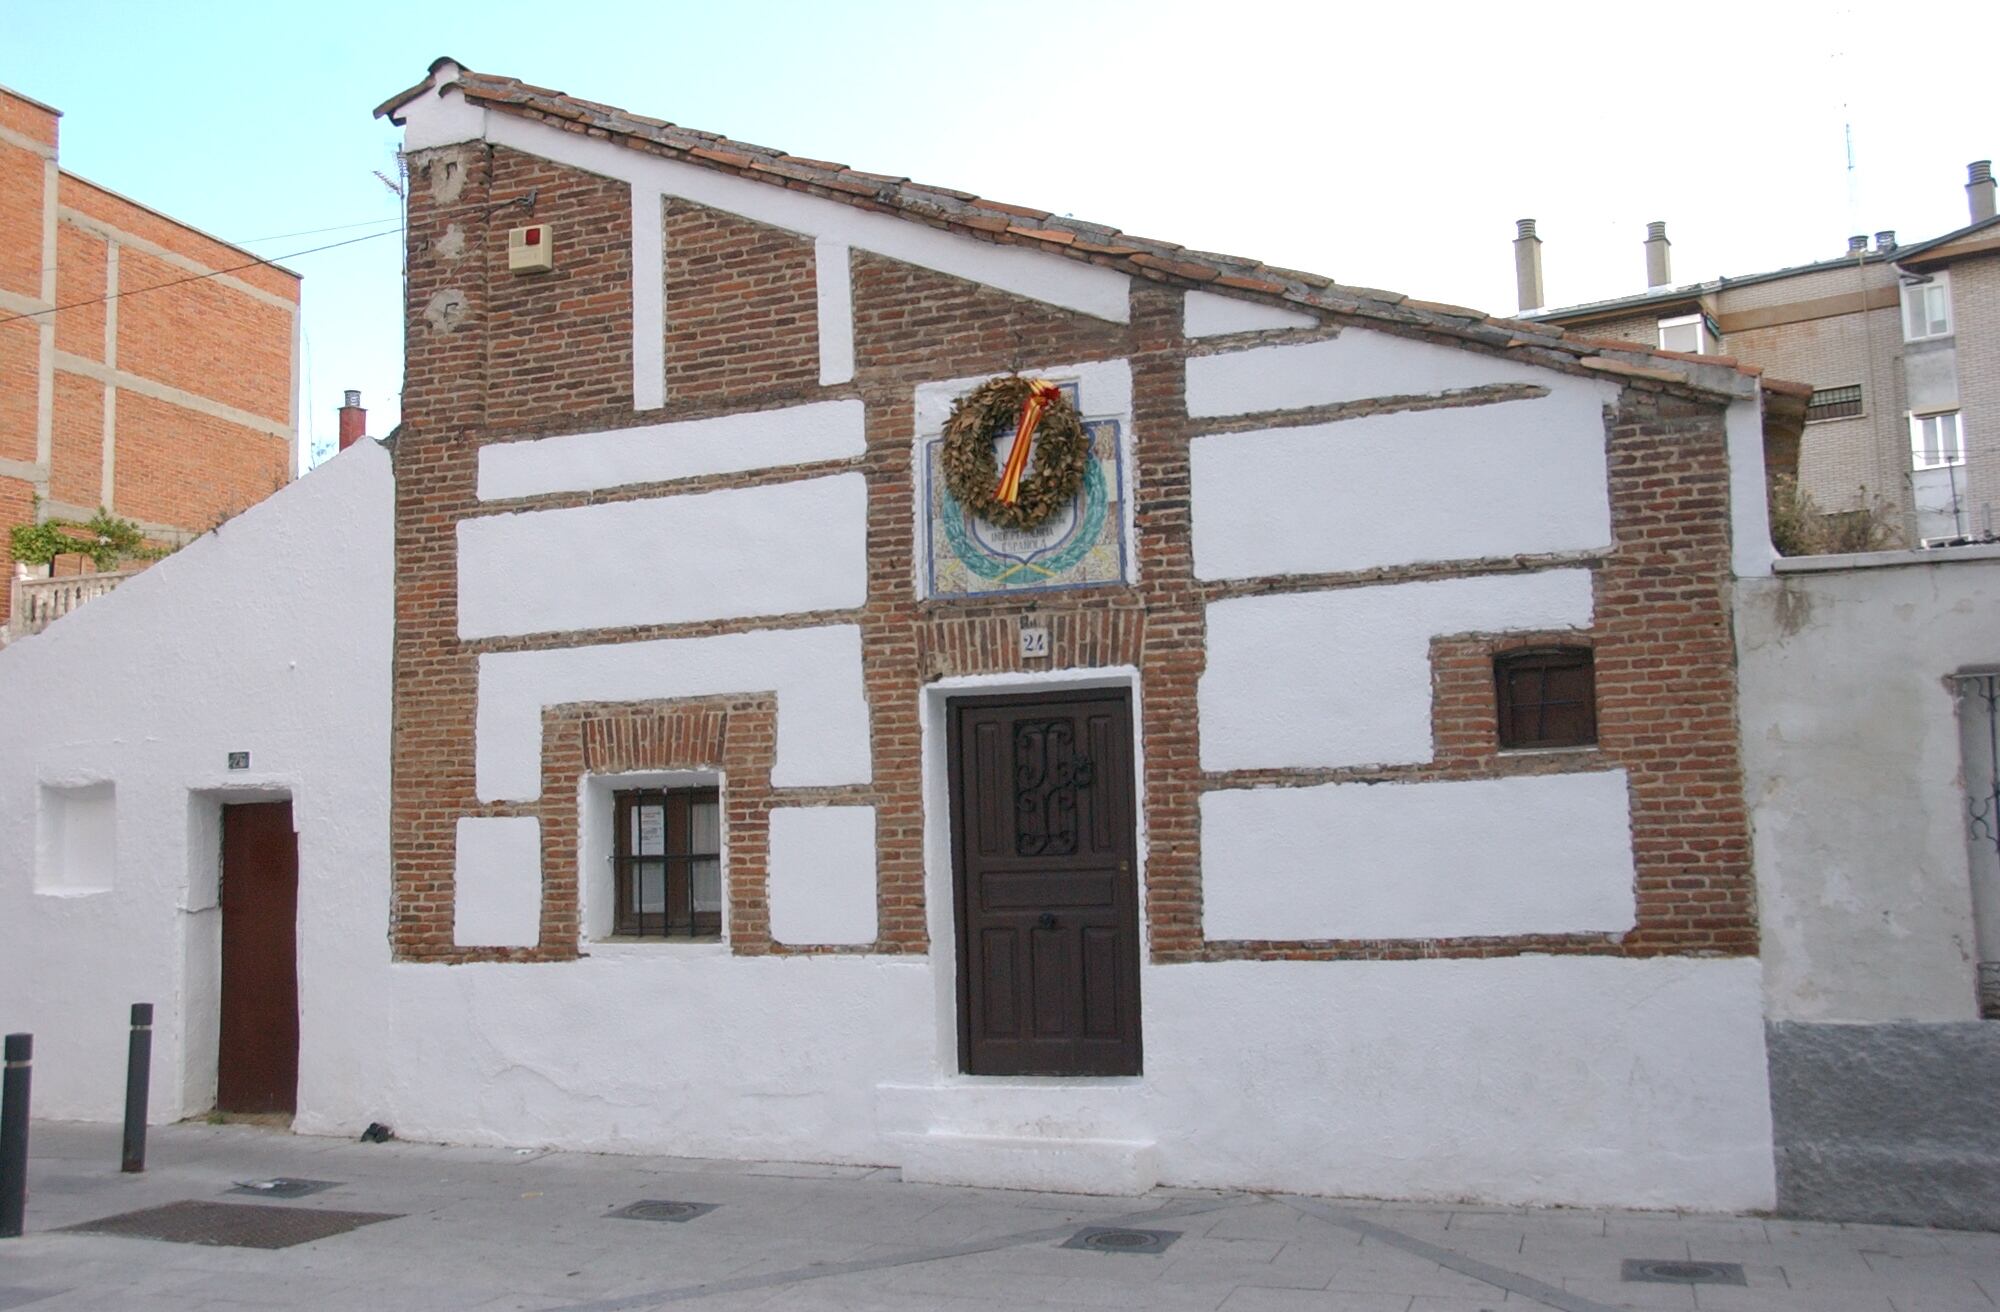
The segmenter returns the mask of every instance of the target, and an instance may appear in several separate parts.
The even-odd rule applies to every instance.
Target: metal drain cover
[[[1162,1253],[1180,1236],[1181,1232],[1154,1230],[1142,1230],[1117,1227],[1087,1226],[1080,1229],[1060,1247],[1105,1252],[1148,1254]]]
[[[290,1199],[302,1197],[336,1187],[341,1182],[337,1182],[285,1177],[275,1177],[270,1179],[239,1182],[226,1193]]]
[[[184,1201],[64,1227],[64,1231],[106,1234],[201,1245],[277,1249],[326,1238],[382,1221],[400,1218],[395,1214],[196,1201]]]
[[[1687,1284],[1713,1284],[1745,1286],[1747,1282],[1742,1265],[1735,1263],[1676,1260],[1623,1259],[1621,1279],[1626,1282],[1641,1282]]]
[[[613,1211],[608,1215],[613,1218],[676,1223],[689,1221],[715,1210],[720,1205],[670,1200],[640,1200]]]

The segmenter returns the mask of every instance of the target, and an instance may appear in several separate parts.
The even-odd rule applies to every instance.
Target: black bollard
[[[32,1034],[21,1033],[4,1036],[4,1082],[0,1084],[0,1238],[20,1236],[23,1232],[25,1207],[29,1127],[29,1103],[32,1045]]]
[[[131,1030],[128,1049],[128,1066],[121,1170],[129,1174],[144,1171],[147,1108],[149,1099],[151,1035],[153,1005],[148,1003],[136,1003],[131,1006]]]

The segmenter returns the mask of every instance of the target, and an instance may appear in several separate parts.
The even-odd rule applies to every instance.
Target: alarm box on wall
[[[508,269],[514,273],[532,273],[547,272],[553,270],[552,229],[548,224],[534,224],[511,229],[508,238]]]

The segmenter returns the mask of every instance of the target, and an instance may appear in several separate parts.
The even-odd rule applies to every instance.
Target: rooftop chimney
[[[1865,254],[1868,244],[1868,238],[1866,234],[1854,234],[1849,237],[1847,251],[1848,255],[1860,255]]]
[[[1519,310],[1524,313],[1540,308],[1544,303],[1541,249],[1542,244],[1536,233],[1536,221],[1531,218],[1517,220],[1517,236],[1514,242]]]
[[[1990,160],[1978,160],[1968,164],[1968,180],[1966,186],[1971,222],[1976,223],[1996,216],[1996,185]]]
[[[361,395],[358,390],[349,389],[344,392],[344,404],[339,408],[338,450],[343,451],[365,436],[366,410],[360,405]]]
[[[1897,245],[1895,230],[1882,230],[1875,233],[1875,248],[1877,253],[1884,253],[1895,250]]]
[[[1645,245],[1648,287],[1653,288],[1665,286],[1671,282],[1670,263],[1670,243],[1666,235],[1666,225],[1662,220],[1648,223]]]

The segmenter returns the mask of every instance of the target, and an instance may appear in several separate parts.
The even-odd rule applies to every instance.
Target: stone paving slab
[[[1162,1312],[1534,1312],[1607,1312],[2000,1312],[2000,1235],[1703,1214],[1482,1207],[1164,1189],[1143,1198],[1105,1198],[903,1184],[894,1169],[791,1163],[744,1163],[297,1137],[268,1127],[188,1125],[154,1128],[144,1175],[120,1174],[118,1127],[39,1123],[33,1129],[27,1236],[0,1241],[0,1310],[150,1312],[154,1309],[479,1312],[634,1312],[683,1305],[709,1312],[809,1312],[813,1309],[1158,1309]],[[393,1214],[394,1219],[280,1250],[209,1248],[61,1229],[170,1203],[224,1200],[240,1181],[278,1177],[336,1181],[334,1188],[261,1206]],[[1625,1259],[1739,1263],[1744,1286],[1642,1283],[1620,1279]],[[1063,1248],[1082,1228],[1103,1226],[1171,1232],[1179,1236],[1160,1254]],[[679,1224],[639,1224],[611,1213],[644,1198],[712,1203],[716,1210]]]

